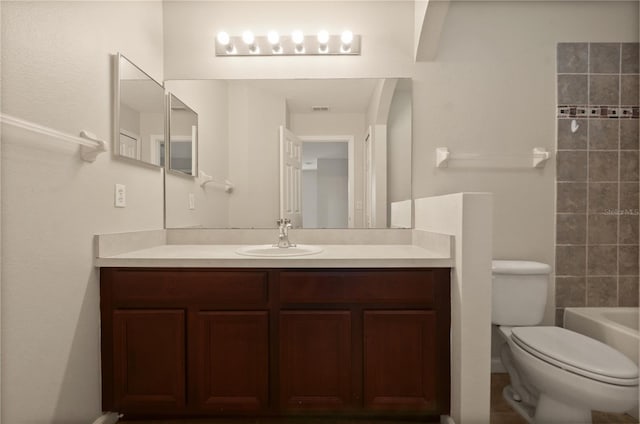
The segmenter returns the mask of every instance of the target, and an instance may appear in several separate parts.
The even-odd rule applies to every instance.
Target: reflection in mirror
[[[114,140],[114,150],[115,154],[125,158],[131,159],[158,166],[162,166],[164,159],[165,122],[164,117],[165,97],[164,88],[120,53],[116,57],[115,87]]]
[[[189,193],[169,185],[166,190],[167,227],[188,226],[235,228],[274,228],[279,217],[289,217],[297,228],[387,228],[393,226],[392,211],[399,210],[391,205],[411,199],[411,80],[394,78],[372,79],[254,80],[197,80],[166,81],[167,87],[188,89],[203,118],[199,123],[199,168],[219,181],[231,180],[235,187],[230,195],[210,184],[202,190],[207,199],[215,199],[216,211],[200,213],[209,218],[196,222],[177,219]],[[399,226],[410,226],[411,217]]]
[[[169,155],[169,170],[170,170],[193,176],[197,175],[197,148],[198,114],[173,94],[169,94],[169,132],[170,136]]]

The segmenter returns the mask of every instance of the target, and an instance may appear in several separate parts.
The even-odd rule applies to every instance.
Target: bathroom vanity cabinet
[[[450,293],[448,268],[320,269],[101,268],[102,361],[103,409],[134,417],[211,416],[363,415],[370,416],[419,416],[426,419],[449,413],[450,369],[449,357]]]

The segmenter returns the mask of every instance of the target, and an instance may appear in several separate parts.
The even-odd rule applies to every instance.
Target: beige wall
[[[97,271],[93,265],[93,234],[163,228],[162,175],[158,169],[137,166],[111,158],[109,153],[103,154],[92,164],[80,161],[76,146],[6,128],[2,132],[2,396],[1,421],[8,424],[58,423],[63,424],[88,424],[100,414],[99,296]],[[157,79],[162,80],[162,4],[155,2],[2,2],[2,112],[76,135],[85,128],[110,143],[112,129],[111,94],[111,54],[121,51]],[[126,183],[128,207],[121,210],[113,208],[114,183]]]
[[[413,177],[415,198],[461,191],[488,191],[494,193],[494,258],[522,258],[554,264],[554,245],[555,159],[551,160],[543,170],[500,170],[438,169],[434,164],[436,147],[447,146],[454,152],[496,152],[517,153],[528,152],[534,147],[544,147],[553,153],[556,145],[555,114],[556,99],[555,66],[556,43],[563,41],[638,41],[638,2],[503,2],[451,2],[435,62],[417,63],[414,79],[414,134]],[[551,288],[547,320],[553,320],[553,288]]]
[[[199,129],[198,142],[198,169],[214,177],[215,181],[222,182],[228,177],[228,105],[227,82],[214,80],[202,81],[172,81],[165,82],[165,87],[197,112]],[[197,178],[169,173],[166,176],[166,228],[195,227],[226,227],[228,219],[228,205],[231,194],[211,184],[201,187]],[[196,210],[189,210],[189,193],[194,193]]]
[[[286,123],[286,103],[284,98],[253,86],[247,81],[230,81],[229,89],[229,176],[234,185],[233,195],[229,199],[229,215],[228,226],[232,228],[273,228],[280,214],[279,181],[279,127]]]

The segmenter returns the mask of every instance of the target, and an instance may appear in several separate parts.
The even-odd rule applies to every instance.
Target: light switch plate
[[[123,184],[115,184],[114,197],[114,206],[117,208],[122,208],[126,207],[126,186]]]
[[[189,193],[189,209],[191,210],[195,210],[195,198],[194,193]]]

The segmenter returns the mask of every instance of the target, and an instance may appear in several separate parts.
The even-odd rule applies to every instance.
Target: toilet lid
[[[539,275],[543,274],[546,275],[551,272],[551,267],[547,264],[532,261],[510,260],[492,260],[492,274],[499,274],[522,275]]]
[[[607,383],[619,385],[638,385],[638,366],[620,352],[601,342],[578,333],[559,327],[514,327],[512,331],[512,340],[529,353],[541,359],[566,370],[589,378]]]

